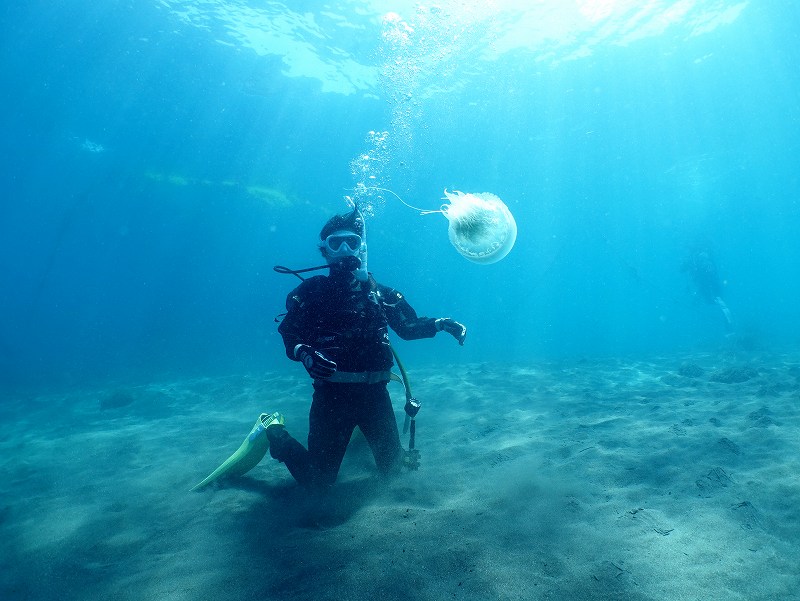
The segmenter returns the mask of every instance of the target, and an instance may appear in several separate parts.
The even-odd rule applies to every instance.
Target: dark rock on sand
[[[678,374],[685,377],[693,378],[697,378],[702,376],[706,372],[701,367],[696,364],[692,363],[683,363],[678,370]]]
[[[709,496],[719,490],[726,487],[734,482],[730,476],[721,467],[715,467],[706,474],[696,480],[696,486],[700,489],[703,496]]]
[[[771,425],[775,425],[776,423],[771,416],[771,411],[766,407],[761,407],[761,408],[748,414],[748,419],[752,421],[755,427],[767,427]]]
[[[737,367],[733,367],[725,368],[712,372],[709,377],[709,381],[724,383],[742,383],[758,376],[758,372],[754,369],[748,366],[741,366]]]
[[[738,455],[741,453],[740,447],[736,443],[729,439],[724,437],[718,441],[718,445],[723,449],[728,452]]]
[[[798,389],[796,386],[787,382],[768,382],[759,388],[756,394],[760,397],[778,397],[787,392],[792,392]]]

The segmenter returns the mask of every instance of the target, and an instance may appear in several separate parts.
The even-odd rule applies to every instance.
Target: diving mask
[[[361,236],[351,232],[336,232],[326,237],[322,245],[327,254],[332,257],[353,256],[357,255],[363,243]]]

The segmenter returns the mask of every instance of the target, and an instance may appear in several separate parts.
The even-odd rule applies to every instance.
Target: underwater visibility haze
[[[0,387],[6,481],[0,511],[4,561],[27,569],[0,577],[2,598],[54,598],[36,587],[41,570],[65,581],[61,598],[242,598],[257,595],[256,577],[240,559],[245,547],[260,574],[285,573],[264,598],[411,598],[417,598],[770,599],[797,596],[797,401],[800,396],[800,169],[800,4],[789,0],[466,0],[462,1],[32,0],[0,6],[0,156]],[[312,523],[295,510],[285,469],[257,467],[236,487],[187,492],[234,450],[258,415],[281,410],[294,432],[307,422],[311,391],[305,372],[286,358],[277,322],[298,279],[272,270],[277,265],[298,269],[320,265],[319,231],[328,219],[356,203],[365,216],[370,269],[379,282],[402,292],[420,316],[453,318],[468,327],[463,347],[447,336],[409,342],[391,338],[423,403],[418,437],[428,452],[407,485],[336,506],[335,517]],[[391,542],[399,530],[427,563],[402,568]],[[368,459],[344,464],[344,481],[374,469]],[[328,562],[343,548],[362,563]],[[290,516],[264,530],[261,513]]]
[[[369,3],[160,2],[34,3],[3,7],[3,185],[1,371],[5,384],[79,382],[163,371],[207,373],[255,369],[282,361],[273,320],[293,282],[270,271],[275,264],[303,267],[317,262],[316,235],[327,216],[347,209],[344,198],[360,185],[387,188],[417,207],[439,209],[445,189],[499,195],[515,216],[520,230],[514,251],[496,266],[469,265],[448,244],[446,222],[438,215],[418,216],[384,193],[369,194],[370,270],[414,300],[422,314],[447,306],[470,326],[470,344],[459,354],[427,345],[408,350],[425,361],[446,353],[445,362],[657,352],[717,344],[726,332],[715,310],[700,302],[680,266],[699,244],[713,251],[738,333],[766,346],[794,344],[798,340],[797,225],[798,82],[795,75],[797,7],[791,2],[559,2]]]
[[[406,4],[349,2],[291,7],[276,3],[161,1],[58,5],[35,3],[4,7],[3,177],[2,264],[3,282],[2,371],[6,384],[121,377],[155,370],[228,372],[281,362],[273,319],[292,283],[270,271],[273,264],[308,266],[316,260],[316,234],[328,215],[347,209],[344,199],[358,184],[388,188],[418,207],[438,209],[445,189],[499,195],[514,213],[520,230],[515,250],[500,264],[485,267],[466,264],[447,244],[446,223],[437,215],[418,217],[387,195],[370,197],[371,269],[414,300],[422,313],[451,306],[471,327],[469,347],[446,361],[654,352],[715,343],[725,331],[713,311],[695,299],[680,266],[697,243],[713,249],[737,326],[767,345],[797,342],[797,261],[793,232],[797,231],[797,83],[794,72],[796,9],[792,3],[706,2],[591,2]]]

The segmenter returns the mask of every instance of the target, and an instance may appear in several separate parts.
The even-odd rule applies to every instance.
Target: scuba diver
[[[358,426],[368,442],[380,473],[386,475],[412,462],[401,445],[396,420],[387,388],[394,362],[388,331],[390,326],[403,340],[429,338],[444,330],[463,345],[467,328],[451,318],[419,317],[400,292],[378,283],[367,270],[366,227],[361,213],[356,206],[349,214],[333,216],[321,229],[319,247],[330,271],[328,276],[318,275],[305,280],[287,295],[287,312],[279,327],[288,358],[301,363],[313,380],[314,391],[310,411],[307,449],[287,432],[282,414],[273,413],[265,423],[270,455],[285,465],[298,483],[311,489],[325,489],[335,482],[353,431]]]
[[[684,263],[682,270],[687,273],[694,287],[696,294],[705,302],[719,307],[726,321],[726,328],[730,330],[732,326],[732,319],[731,312],[722,298],[723,283],[718,274],[717,266],[710,252],[706,249],[698,249],[692,253]]]

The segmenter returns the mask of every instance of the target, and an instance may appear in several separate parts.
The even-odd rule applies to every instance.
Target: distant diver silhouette
[[[723,283],[719,276],[716,264],[710,252],[704,248],[692,253],[683,265],[683,271],[687,273],[695,289],[696,293],[704,302],[718,306],[722,313],[729,329],[733,323],[731,312],[722,297]]]

